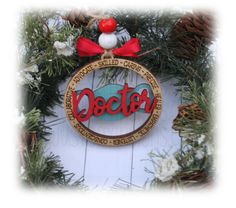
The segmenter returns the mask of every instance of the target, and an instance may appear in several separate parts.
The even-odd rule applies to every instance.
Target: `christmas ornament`
[[[150,129],[154,126],[158,119],[159,119],[162,107],[162,97],[160,87],[155,78],[147,69],[135,62],[125,59],[109,58],[107,59],[95,61],[80,69],[70,82],[67,88],[64,100],[64,103],[67,116],[71,124],[78,132],[91,141],[96,142],[94,143],[110,146],[118,146],[132,143],[140,139],[149,132]],[[119,88],[118,91],[110,92],[113,96],[109,97],[104,96],[108,93],[97,93],[101,95],[96,97],[96,92],[91,89],[76,90],[76,87],[85,76],[90,73],[101,68],[105,68],[108,67],[119,67],[131,70],[139,74],[149,83],[147,87],[146,85],[137,86],[136,89],[129,87],[127,83]],[[112,136],[103,135],[93,131],[84,125],[83,122],[87,121],[92,116],[96,116],[102,119],[114,122],[131,115],[137,111],[150,114],[147,120],[136,130],[127,134]],[[89,105],[87,109],[80,109],[80,102],[84,96],[88,97]],[[108,88],[115,88],[111,85],[107,85]],[[144,103],[144,109],[140,108]],[[141,90],[141,93],[137,93]]]
[[[173,29],[170,34],[168,46],[172,49],[174,55],[180,58],[188,59],[192,59],[196,56],[198,52],[202,47],[211,43],[213,35],[213,21],[211,15],[209,15],[205,13],[189,13],[181,17],[181,18],[175,25]]]
[[[118,146],[132,143],[140,139],[147,134],[157,121],[159,119],[162,107],[162,97],[160,87],[155,77],[145,68],[136,62],[119,58],[114,58],[115,55],[122,56],[137,57],[137,54],[140,50],[139,40],[137,38],[133,38],[128,41],[120,48],[114,48],[116,44],[117,40],[113,32],[116,27],[116,21],[112,18],[109,19],[101,20],[99,26],[102,32],[99,38],[99,45],[96,43],[86,38],[82,37],[79,38],[76,46],[79,56],[92,56],[101,55],[101,59],[93,62],[81,68],[71,80],[67,88],[64,99],[64,103],[67,116],[71,124],[78,132],[91,141],[100,144],[110,146]],[[117,68],[117,67],[130,70],[141,76],[148,83],[141,83],[135,87],[129,86],[128,82],[123,85],[117,84],[109,84],[95,90],[87,88],[83,89],[78,89],[77,87],[87,74],[91,73],[96,70],[107,68]],[[101,134],[90,129],[83,124],[94,116],[104,121],[108,121],[107,125],[130,116],[136,112],[149,114],[148,118],[140,127],[129,133],[114,136]],[[87,97],[89,104],[81,107],[81,101]]]

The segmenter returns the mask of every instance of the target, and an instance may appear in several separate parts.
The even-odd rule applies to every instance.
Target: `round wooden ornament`
[[[79,69],[78,71],[70,81],[65,93],[64,100],[65,112],[70,123],[82,136],[91,141],[98,144],[108,146],[119,146],[134,143],[142,138],[151,130],[158,120],[160,116],[162,108],[162,95],[160,87],[156,79],[149,70],[137,63],[126,59],[116,58],[109,58],[95,61]],[[117,91],[122,95],[120,107],[116,110],[110,108],[112,102],[119,102],[118,99],[113,97],[106,101],[100,97],[94,99],[93,93],[90,89],[86,89],[76,95],[76,86],[83,80],[85,76],[92,72],[107,67],[119,67],[133,71],[139,75],[149,83],[153,96],[152,103],[147,94],[147,90],[144,89],[140,95],[136,92],[129,96],[131,102],[125,107],[121,105],[126,105],[127,96],[125,93],[133,90],[125,84],[123,90]],[[150,115],[146,121],[141,126],[133,131],[122,135],[105,135],[94,131],[90,129],[83,124],[84,121],[89,119],[89,116],[98,115],[96,116],[102,115],[102,111],[108,111],[112,114],[115,114],[119,112],[125,114],[135,113],[140,107],[141,103],[143,103],[146,102],[145,109]],[[84,92],[84,96],[90,96],[90,106],[88,111],[84,109],[79,112],[77,112],[79,108],[77,105]]]

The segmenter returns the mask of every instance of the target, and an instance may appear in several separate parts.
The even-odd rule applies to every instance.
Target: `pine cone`
[[[89,21],[87,17],[84,12],[77,9],[73,9],[75,10],[70,11],[67,16],[63,17],[63,19],[68,20],[72,26],[77,27],[77,28],[83,25],[83,26],[87,26],[87,25]]]
[[[195,136],[191,134],[191,130],[189,127],[189,125],[193,122],[200,122],[206,119],[206,115],[203,111],[198,104],[194,103],[193,104],[185,105],[180,105],[178,108],[179,111],[177,117],[174,119],[172,128],[175,130],[180,132],[183,136],[185,135],[188,137],[190,137]]]
[[[100,18],[102,12],[94,11],[90,13],[81,10],[75,9],[70,12],[69,12],[67,16],[63,17],[63,19],[68,20],[72,26],[73,26],[77,28],[84,26],[88,28],[97,20]]]
[[[200,185],[207,186],[211,185],[212,181],[213,180],[211,175],[207,172],[204,170],[194,170],[192,171],[183,171],[179,173],[179,174],[175,176],[175,180],[180,181],[183,185],[187,186]]]
[[[169,37],[169,42],[168,44],[173,53],[176,57],[187,59],[192,59],[197,55],[199,50],[204,46],[208,45],[212,42],[213,34],[213,19],[211,15],[203,13],[188,13],[182,17],[175,25]]]

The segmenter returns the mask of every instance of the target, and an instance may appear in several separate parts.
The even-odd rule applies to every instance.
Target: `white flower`
[[[22,71],[23,72],[18,73],[18,83],[21,85],[29,84],[33,82],[34,80],[34,79],[30,73],[26,73]]]
[[[66,42],[55,41],[53,47],[57,50],[57,54],[59,55],[70,56],[74,53],[73,41],[74,37],[71,35],[70,35],[67,40]]]
[[[62,49],[66,48],[66,43],[65,42],[56,41],[54,42],[54,46],[57,50],[64,50]],[[60,52],[61,51],[59,51],[59,52]]]
[[[41,76],[38,74],[34,75],[34,78],[30,72],[26,72],[22,70],[23,71],[18,72],[17,80],[20,85],[29,85],[31,87],[38,87],[41,81]]]
[[[155,177],[159,179],[160,181],[165,182],[171,179],[180,168],[176,159],[174,156],[172,156],[165,158],[161,158],[156,161],[155,168]]]
[[[20,72],[18,72],[18,77],[17,75],[18,82],[20,85],[24,85],[27,84],[31,86],[35,86],[37,87],[41,81],[41,78],[39,74],[38,73],[39,71],[38,66],[37,64],[33,64],[33,65],[27,67],[20,70]]]
[[[22,78],[23,76],[24,82],[25,84],[29,84],[33,82],[34,80],[33,76],[29,73],[22,73]]]
[[[39,72],[38,67],[36,64],[33,65],[23,69],[23,71],[27,72],[31,72],[35,73]]]
[[[198,149],[196,152],[195,157],[200,160],[203,159],[203,158],[205,154],[206,153],[202,150],[204,149]]]
[[[198,139],[198,144],[201,144],[205,139],[205,135],[202,134]]]

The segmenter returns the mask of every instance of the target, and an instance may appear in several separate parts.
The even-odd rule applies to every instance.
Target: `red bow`
[[[92,41],[89,39],[82,37],[80,37],[77,42],[77,44],[76,46],[79,56],[83,57],[86,56],[94,56],[105,53],[104,52],[104,49],[96,43]],[[140,47],[139,40],[138,38],[132,38],[121,47],[119,48],[113,49],[112,52],[115,55],[119,56],[123,56],[138,57],[136,53],[140,51]]]

